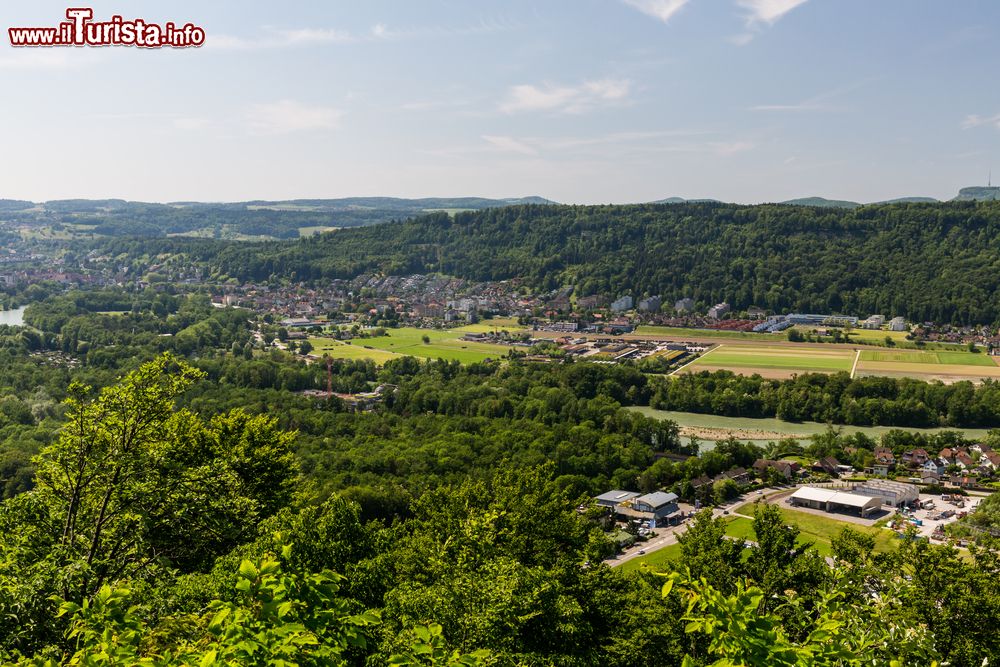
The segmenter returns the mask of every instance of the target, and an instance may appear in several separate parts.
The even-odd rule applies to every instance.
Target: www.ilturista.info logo
[[[8,28],[11,47],[100,46],[134,46],[148,48],[170,47],[175,48],[198,47],[204,44],[206,36],[204,29],[191,23],[181,26],[171,22],[159,24],[140,19],[126,20],[116,14],[107,21],[93,21],[93,10],[89,8],[70,8],[65,11],[67,20],[54,27],[36,27]]]

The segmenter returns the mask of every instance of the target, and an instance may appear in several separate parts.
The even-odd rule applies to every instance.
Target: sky
[[[0,68],[2,139],[0,146],[0,197],[35,200],[112,197],[146,201],[223,201],[360,196],[541,196],[565,203],[628,203],[676,196],[753,203],[813,195],[867,202],[905,196],[953,197],[962,186],[985,185],[991,168],[1000,182],[1000,3],[990,0],[389,0],[155,2],[93,0],[95,19],[123,18],[203,26],[205,46],[186,50],[115,47],[11,48],[8,27],[54,26],[64,19],[67,5],[41,0],[4,2]]]

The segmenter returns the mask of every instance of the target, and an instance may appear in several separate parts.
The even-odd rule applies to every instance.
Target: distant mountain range
[[[777,203],[788,205],[820,207],[853,209],[867,204],[846,200],[835,200],[814,196],[793,199]],[[996,186],[963,187],[957,196],[950,201],[989,201],[1000,200],[1000,187]],[[881,204],[916,203],[940,203],[940,200],[930,197],[912,196],[874,202],[869,202],[868,205]],[[686,199],[679,197],[671,197],[664,199],[648,202],[654,204],[674,204],[707,202],[722,203],[712,199]]]

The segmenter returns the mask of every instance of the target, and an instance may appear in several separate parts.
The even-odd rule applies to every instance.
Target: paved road
[[[672,526],[656,529],[657,536],[646,542],[638,542],[624,553],[616,558],[609,559],[604,562],[612,567],[617,567],[631,560],[645,556],[665,547],[678,543],[678,536],[686,531],[692,520],[690,519],[677,526]],[[744,495],[729,504],[713,508],[712,514],[714,519],[725,515],[734,516],[741,516],[752,519],[752,517],[734,513],[734,508],[744,503],[752,501],[763,494],[767,495],[784,492],[790,493],[793,489],[766,488],[759,492],[755,491]],[[644,555],[638,552],[645,551]]]

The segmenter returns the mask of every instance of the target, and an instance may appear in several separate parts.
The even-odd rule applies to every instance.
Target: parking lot
[[[930,502],[932,507],[914,510],[907,514],[921,523],[916,526],[919,535],[929,538],[936,532],[938,528],[954,522],[964,513],[972,513],[983,498],[974,496],[965,497],[956,496],[949,500],[945,500],[943,496],[920,494],[919,499],[922,505]],[[960,507],[958,503],[964,503],[964,507]],[[941,516],[946,513],[950,516]]]

